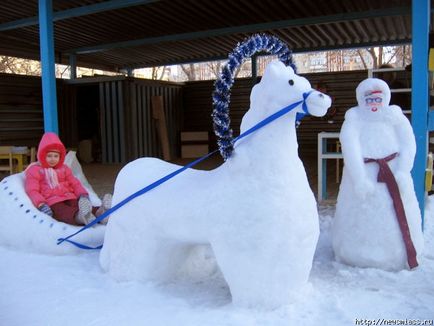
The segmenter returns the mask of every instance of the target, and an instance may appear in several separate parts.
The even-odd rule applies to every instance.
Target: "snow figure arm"
[[[342,126],[340,134],[340,138],[346,171],[350,177],[353,185],[356,192],[363,196],[372,191],[374,187],[373,183],[367,179],[365,165],[360,142],[360,131],[362,126],[357,116],[357,106],[347,111],[345,115],[345,120]]]
[[[395,125],[395,132],[398,138],[400,144],[399,149],[398,163],[397,174],[405,174],[410,173],[411,169],[412,169],[416,152],[416,143],[415,138],[412,127],[409,121],[402,112],[400,108],[395,105],[391,105],[390,108],[397,116],[397,121]]]

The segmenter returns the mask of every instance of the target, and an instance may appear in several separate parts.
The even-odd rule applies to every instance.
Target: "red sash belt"
[[[394,153],[384,158],[380,159],[365,158],[363,162],[368,163],[376,162],[379,166],[379,170],[377,178],[377,182],[386,183],[387,188],[392,199],[395,212],[405,246],[407,255],[407,259],[410,269],[417,267],[418,263],[416,257],[416,251],[412,241],[403,204],[400,194],[398,185],[394,176],[392,172],[387,163],[396,157],[399,153]]]

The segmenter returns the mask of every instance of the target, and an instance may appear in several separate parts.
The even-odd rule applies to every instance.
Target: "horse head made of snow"
[[[267,66],[260,83],[253,87],[251,95],[251,108],[259,108],[264,118],[269,115],[274,113],[279,109],[303,99],[303,93],[306,100],[307,113],[314,116],[324,116],[331,104],[330,97],[318,91],[312,89],[310,82],[307,79],[296,74],[290,66],[286,66],[280,61],[271,61]],[[301,105],[293,111],[305,114]]]
[[[319,227],[316,201],[309,186],[304,167],[298,156],[295,123],[297,113],[307,112],[316,116],[324,115],[332,102],[328,96],[313,90],[306,79],[295,74],[292,69],[277,61],[269,64],[260,83],[253,87],[250,108],[242,120],[241,131],[245,131],[284,107],[299,102],[291,111],[236,142],[233,154],[219,167],[210,171],[188,169],[174,178],[142,196],[136,198],[112,214],[106,230],[104,246],[100,258],[101,266],[113,277],[119,280],[137,280],[163,282],[175,277],[193,246],[207,244],[211,246],[217,263],[230,289],[233,303],[242,306],[276,307],[291,302],[307,282],[319,233]],[[120,171],[115,184],[113,202],[118,203],[130,194],[141,189],[146,185],[176,170],[180,167],[154,158],[142,158],[129,163]]]
[[[298,113],[303,115],[308,114],[315,116],[324,116],[331,104],[330,97],[312,88],[310,83],[307,79],[296,74],[290,66],[286,66],[280,61],[275,60],[268,64],[260,83],[254,86],[251,93],[250,100],[251,104],[250,109],[243,118],[241,129],[242,133],[261,120],[275,113],[281,109],[305,99],[303,105],[297,105],[292,111],[287,119],[294,120],[297,115],[293,113]]]

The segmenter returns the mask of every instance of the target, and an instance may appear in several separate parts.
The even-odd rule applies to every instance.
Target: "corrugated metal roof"
[[[250,0],[169,0],[144,2],[142,4],[54,21],[56,61],[68,64],[69,53],[77,53],[77,65],[114,70],[122,68],[150,66],[207,60],[226,57],[236,43],[255,32],[267,32],[278,36],[296,52],[373,45],[405,43],[411,41],[411,0],[360,0],[356,1],[340,0],[319,1],[315,0],[272,0],[268,1]],[[2,0],[0,4],[0,54],[39,59],[39,32],[38,25],[2,30],[5,24],[38,15],[38,0]],[[53,9],[56,13],[91,5],[108,3],[113,1],[81,0],[58,1],[53,0]]]

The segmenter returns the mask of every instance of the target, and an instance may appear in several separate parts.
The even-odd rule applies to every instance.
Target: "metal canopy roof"
[[[100,1],[96,0],[53,0],[53,11],[56,61],[68,64],[69,54],[76,54],[77,65],[112,70],[192,62],[225,58],[237,43],[253,33],[260,32],[271,33],[281,38],[296,52],[363,46],[406,43],[411,41],[411,0],[360,0],[356,1],[340,0],[319,1],[315,0],[271,0],[267,1],[253,0],[147,0]],[[0,54],[29,58],[39,60],[38,0],[2,0],[0,4]]]

